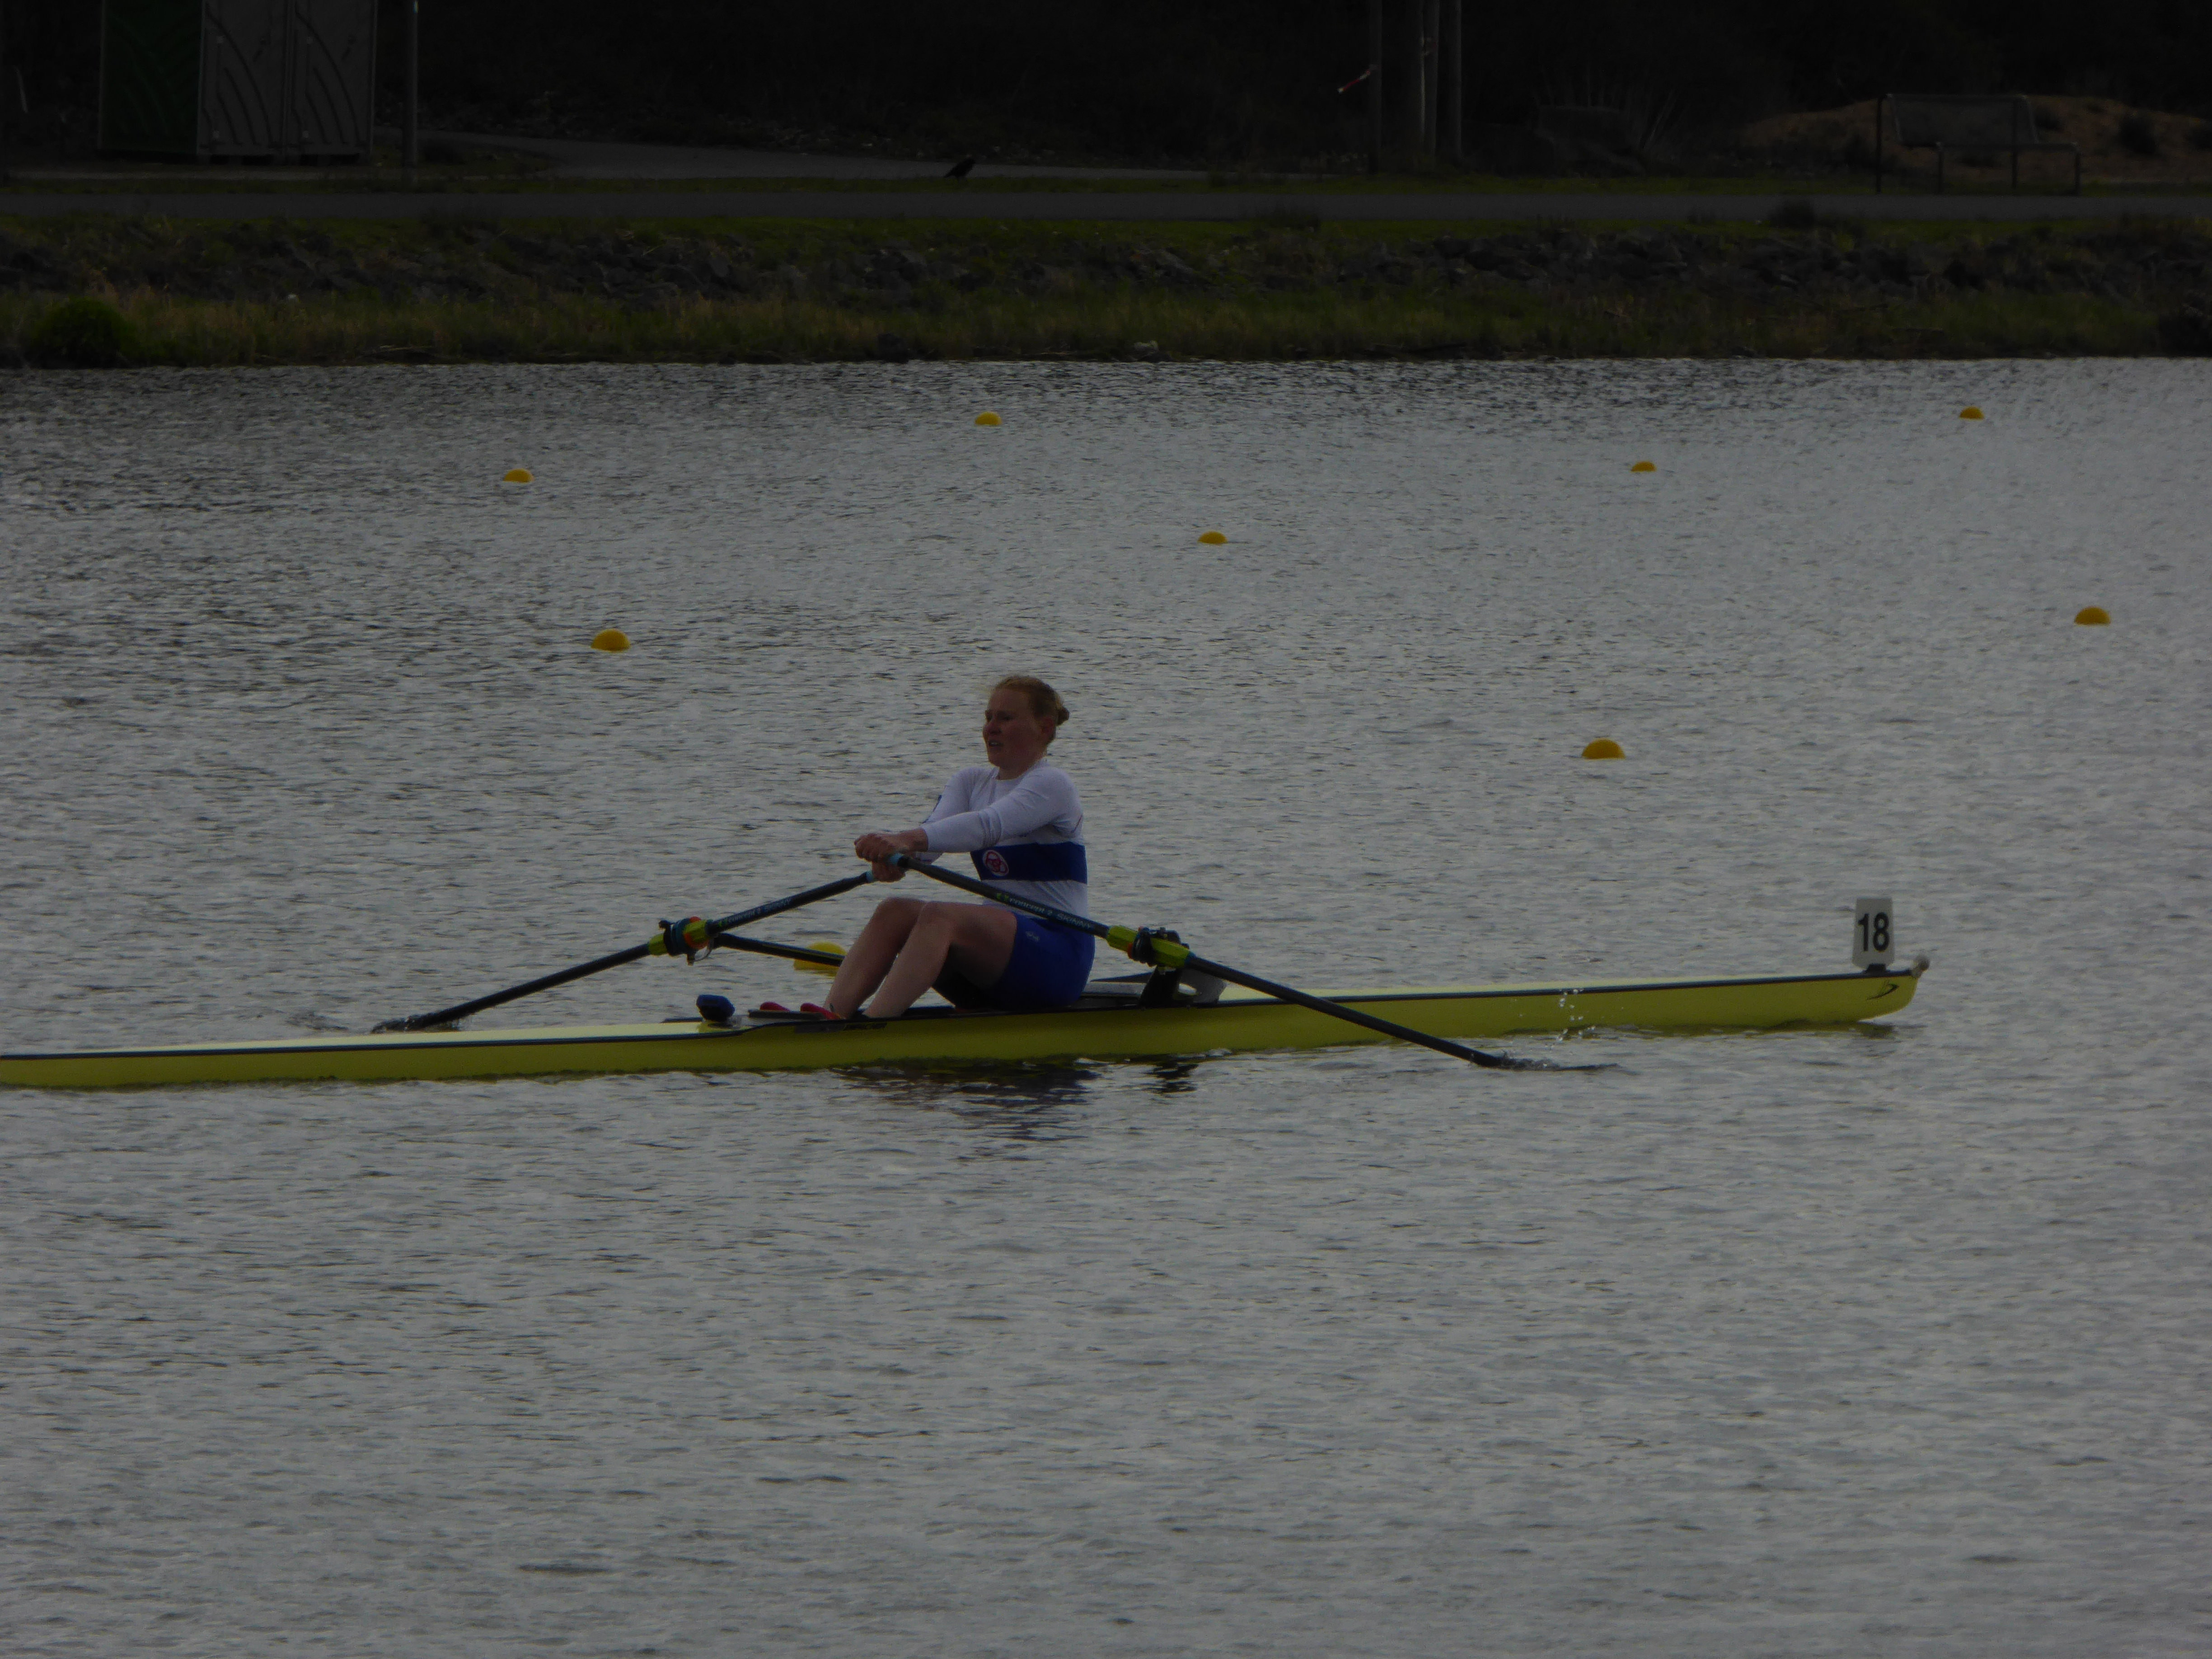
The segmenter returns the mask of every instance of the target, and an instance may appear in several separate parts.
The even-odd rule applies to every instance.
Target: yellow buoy
[[[1210,530],[1200,534],[1198,539],[1201,544],[1210,545],[1224,545],[1228,538],[1223,532],[1214,530]]]
[[[1983,410],[1978,406],[1969,405],[1960,411],[1959,418],[1963,420],[1979,421],[1985,418]]]
[[[1639,460],[1632,465],[1631,471],[1637,473],[1656,472],[1656,463],[1649,460]]]
[[[979,414],[975,419],[975,424],[979,426],[997,427],[1002,424],[1001,417],[995,412],[987,410]]]
[[[2109,625],[2112,617],[2104,608],[2092,605],[2079,611],[2073,620],[2080,625]]]
[[[592,648],[602,651],[620,653],[630,649],[630,640],[619,629],[609,628],[597,634],[591,641]]]
[[[1625,758],[1625,752],[1620,745],[1613,739],[1601,738],[1591,741],[1582,752],[1582,758],[1588,760],[1614,760]]]
[[[504,474],[502,482],[514,483],[526,483],[534,482],[534,475],[526,469],[519,467],[509,470]]]

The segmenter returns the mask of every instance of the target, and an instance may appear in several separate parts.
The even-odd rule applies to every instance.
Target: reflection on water
[[[1165,1097],[1190,1093],[1195,1085],[1195,1077],[1202,1060],[1199,1059],[1182,1059],[1152,1062],[1142,1068],[1151,1079],[1147,1086],[1149,1091],[1158,1096]]]
[[[1071,1130],[1098,1076],[1096,1067],[1064,1063],[1026,1062],[1002,1065],[965,1065],[958,1067],[874,1066],[843,1068],[839,1074],[880,1098],[906,1108],[952,1112],[964,1123],[1014,1140],[1035,1141],[1057,1138],[1054,1131]]]
[[[1893,894],[1906,950],[1942,949],[1898,1030],[1575,1038],[1619,1071],[1500,1075],[1397,1048],[1126,1065],[0,1097],[0,1322],[7,1329],[9,1654],[346,1655],[1220,1653],[2059,1656],[2203,1651],[2201,1405],[2212,1159],[2212,754],[2207,374],[2197,363],[540,368],[15,376],[0,380],[1,1036],[59,1045],[359,1030],[846,872],[854,832],[914,822],[972,750],[981,688],[1001,671],[1042,672],[1076,711],[1054,752],[1083,788],[1097,909],[1313,988],[1841,969],[1856,894]],[[790,994],[787,969],[724,960],[627,966],[501,1012],[497,1023],[584,1023]],[[853,937],[865,899],[811,909],[792,937]]]
[[[1080,1132],[1082,1110],[1093,1101],[1103,1072],[1089,1063],[1020,1062],[1000,1065],[974,1063],[953,1066],[878,1066],[842,1068],[838,1074],[875,1097],[904,1108],[952,1112],[965,1124],[1017,1140],[1050,1139]],[[1165,1097],[1191,1093],[1206,1056],[1127,1063],[1117,1069],[1151,1095]]]

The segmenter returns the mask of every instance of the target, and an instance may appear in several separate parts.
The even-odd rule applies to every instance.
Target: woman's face
[[[1053,734],[1053,727],[1031,712],[1024,697],[1015,690],[1002,689],[993,693],[985,711],[983,738],[987,757],[1005,777],[1019,774],[1036,763],[1043,756]]]

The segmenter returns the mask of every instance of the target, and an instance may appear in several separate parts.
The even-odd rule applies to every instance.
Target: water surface
[[[345,1654],[2192,1654],[2212,1649],[2207,1535],[2208,615],[2203,364],[470,369],[18,376],[0,383],[0,1035],[10,1047],[356,1029],[626,944],[662,915],[732,908],[842,872],[854,832],[912,823],[974,750],[981,689],[1002,671],[1043,672],[1076,710],[1055,753],[1084,787],[1100,913],[1176,925],[1212,954],[1316,986],[1841,967],[1852,897],[1887,892],[1935,969],[1907,1016],[1863,1031],[1583,1039],[1614,1073],[1499,1077],[1398,1048],[1007,1071],[0,1095],[0,1615],[15,1653]],[[631,968],[519,1006],[523,1023],[675,1013],[701,989],[781,996],[817,982],[722,958]],[[860,902],[796,917],[785,937],[851,936]]]

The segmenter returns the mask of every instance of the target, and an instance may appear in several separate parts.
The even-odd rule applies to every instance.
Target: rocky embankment
[[[1594,234],[1566,228],[1376,240],[1371,233],[1268,228],[1229,234],[1213,246],[1177,248],[1161,240],[1092,233],[795,239],[648,228],[589,229],[569,234],[495,227],[396,227],[382,236],[280,223],[179,230],[124,222],[45,236],[0,230],[0,291],[119,294],[142,288],[198,300],[274,301],[319,294],[369,294],[392,303],[575,294],[645,307],[691,300],[783,298],[895,307],[994,286],[1030,295],[1131,283],[1193,289],[1428,286],[1446,290],[1502,285],[1571,290],[1680,287],[1747,298],[1802,294],[1904,297],[1935,289],[2086,293],[2116,300],[2153,300],[2212,287],[2212,235],[2191,225],[2149,223],[2077,231],[2039,228],[1987,238],[1945,226],[1935,235],[1883,234],[1858,225],[1790,229],[1646,228]]]
[[[1559,314],[1622,299],[1647,308],[1689,299],[1737,319],[1820,313],[1859,316],[1986,298],[2070,297],[2138,316],[2166,351],[2212,350],[2212,234],[2189,222],[2144,222],[2082,228],[1813,223],[1592,230],[1557,226],[1480,234],[1377,234],[1374,228],[1286,224],[1152,227],[955,226],[936,228],[709,222],[611,227],[416,221],[331,226],[273,222],[222,226],[112,220],[0,227],[0,299],[89,295],[122,305],[380,307],[398,317],[424,307],[504,311],[520,304],[597,305],[615,313],[738,316],[865,314],[896,349],[933,331],[897,321],[936,319],[943,339],[956,319],[995,307],[1186,302],[1217,319],[1320,295],[1334,307],[1338,335],[1316,349],[1344,348],[1343,319],[1358,308],[1421,306],[1464,319],[1549,307]],[[1279,314],[1271,340],[1287,342]]]

